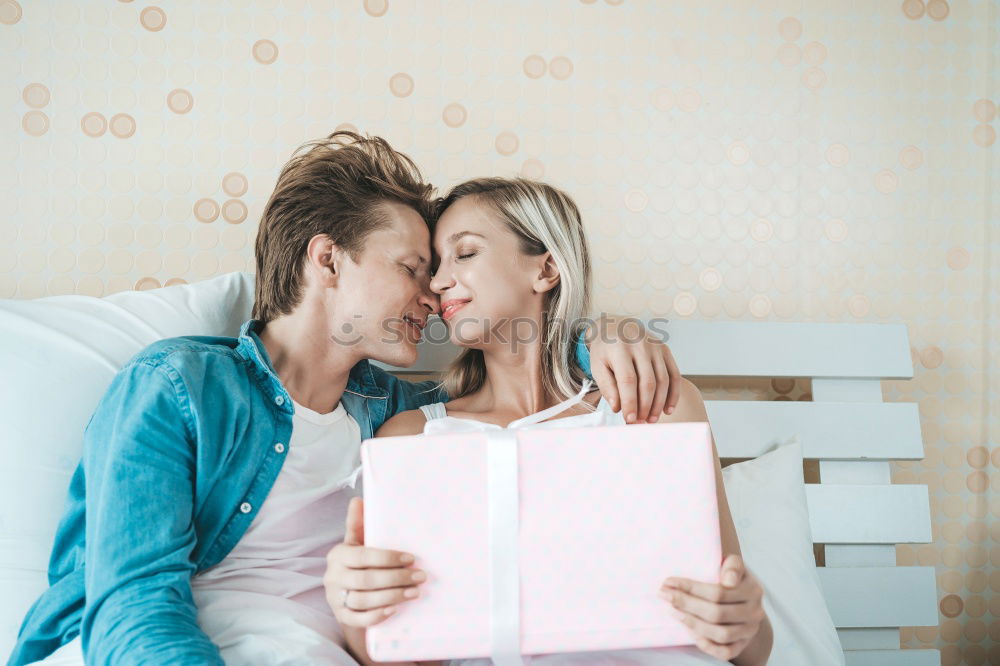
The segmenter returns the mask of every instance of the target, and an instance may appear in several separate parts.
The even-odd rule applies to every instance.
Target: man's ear
[[[535,258],[539,261],[539,269],[536,277],[533,283],[533,290],[537,293],[543,293],[551,290],[560,282],[560,275],[559,270],[550,252],[547,252]]]
[[[341,272],[341,263],[343,254],[339,246],[335,244],[327,234],[317,234],[311,238],[307,247],[307,269],[316,279],[319,284],[324,287],[331,287],[335,285]]]

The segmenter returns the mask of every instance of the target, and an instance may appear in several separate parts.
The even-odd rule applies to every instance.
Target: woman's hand
[[[655,423],[664,412],[671,415],[678,402],[681,375],[669,347],[649,332],[638,319],[604,314],[588,332],[586,337],[591,359],[591,374],[613,411],[624,413],[626,423]]]
[[[703,652],[726,661],[731,660],[740,654],[754,638],[766,616],[762,603],[764,589],[760,583],[747,568],[739,555],[731,554],[724,561],[721,568],[720,585],[683,578],[667,578],[658,594],[672,604],[671,613],[692,630],[696,644]]]
[[[426,573],[406,565],[413,562],[413,556],[401,551],[364,547],[363,499],[355,496],[348,505],[345,540],[331,549],[327,555],[327,568],[323,580],[328,603],[342,627],[367,627],[380,623],[397,608],[396,604],[419,596],[418,585],[426,580]],[[343,592],[346,588],[349,592],[344,606]],[[424,575],[422,580],[414,580],[414,575]]]

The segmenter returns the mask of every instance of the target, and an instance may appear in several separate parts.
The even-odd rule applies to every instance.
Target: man
[[[135,355],[114,378],[85,429],[83,457],[71,481],[66,511],[57,532],[49,566],[50,585],[28,612],[8,664],[30,664],[75,641],[88,664],[174,663],[193,664],[267,663],[273,659],[353,663],[351,652],[324,598],[325,554],[343,538],[349,491],[357,475],[360,443],[396,412],[447,399],[434,382],[404,382],[370,364],[368,358],[403,367],[414,363],[420,332],[440,305],[429,290],[431,185],[425,184],[413,162],[380,139],[339,132],[305,145],[284,167],[263,214],[256,242],[256,291],[252,318],[243,324],[238,337],[184,336],[158,341]],[[646,340],[636,344],[593,340],[590,348],[599,385],[641,420],[677,398],[666,386],[677,371],[666,347]],[[581,345],[581,365],[588,370],[587,348]],[[636,379],[656,376],[656,385]]]

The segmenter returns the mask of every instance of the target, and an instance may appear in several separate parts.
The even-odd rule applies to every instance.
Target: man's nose
[[[440,315],[440,298],[434,293],[425,289],[418,299],[418,303],[427,309],[430,314]]]

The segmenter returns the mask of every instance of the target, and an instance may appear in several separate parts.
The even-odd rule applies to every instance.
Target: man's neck
[[[300,307],[292,314],[279,317],[267,323],[258,333],[279,378],[282,384],[295,402],[321,414],[329,413],[336,408],[346,387],[350,371],[359,360],[343,347],[332,343],[324,317],[317,313],[311,313]]]

